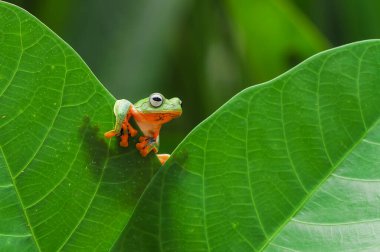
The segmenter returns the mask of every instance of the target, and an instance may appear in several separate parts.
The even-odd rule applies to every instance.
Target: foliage
[[[135,148],[121,148],[116,141],[106,142],[102,133],[112,128],[114,120],[112,110],[115,99],[106,91],[75,52],[66,44],[42,24],[25,12],[11,5],[0,3],[0,85],[1,89],[0,104],[1,125],[0,138],[1,153],[0,158],[0,182],[1,206],[0,243],[3,251],[38,250],[51,251],[72,249],[78,246],[105,249],[110,247],[126,224],[142,192],[159,165],[158,161],[153,154],[148,158],[142,159]]]
[[[0,181],[0,239],[1,249],[7,251],[103,250],[154,251],[296,250],[325,249],[340,251],[356,249],[369,250],[378,247],[379,191],[378,155],[380,143],[380,108],[377,104],[379,95],[380,41],[366,41],[345,46],[316,55],[272,81],[245,89],[230,100],[192,131],[175,150],[171,159],[162,168],[153,154],[146,158],[141,158],[135,148],[120,148],[115,140],[106,142],[101,134],[113,126],[112,106],[115,99],[108,93],[73,50],[45,26],[29,14],[14,6],[0,2]]]
[[[376,250],[380,245],[378,220],[380,216],[377,209],[380,202],[379,194],[380,108],[378,104],[380,77],[377,72],[380,66],[380,40],[352,44],[317,55],[272,81],[246,89],[234,97],[193,131],[174,152],[174,156],[158,173],[148,187],[116,248],[137,251],[303,251],[313,250],[342,251]]]
[[[330,44],[325,36],[291,0],[246,1],[146,0],[113,0],[111,4],[106,4],[102,1],[87,0],[75,1],[71,0],[53,1],[7,0],[22,6],[36,16],[74,48],[81,56],[106,88],[118,99],[125,98],[134,102],[154,92],[160,92],[167,97],[179,96],[183,102],[184,113],[181,118],[167,125],[161,133],[161,150],[171,153],[188,132],[234,95],[248,86],[272,79],[313,54],[329,48]]]

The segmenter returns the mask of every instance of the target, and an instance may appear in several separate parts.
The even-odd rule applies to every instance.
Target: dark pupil
[[[153,97],[152,99],[157,102],[160,102],[161,100],[161,98],[157,97]]]

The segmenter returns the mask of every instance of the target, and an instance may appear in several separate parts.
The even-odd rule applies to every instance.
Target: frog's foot
[[[158,152],[158,145],[155,138],[151,137],[143,136],[139,138],[139,143],[136,144],[136,147],[139,151],[142,157],[144,157],[148,155],[152,150],[156,153]]]
[[[106,137],[109,136],[120,135],[121,140],[120,141],[120,146],[123,147],[128,147],[129,143],[128,145],[129,134],[133,137],[137,135],[138,131],[132,127],[128,120],[129,120],[129,117],[128,117],[123,121],[120,132],[119,134],[115,133],[109,133],[112,132],[110,131],[105,134]],[[113,131],[114,132],[115,132],[115,130]],[[107,133],[107,136],[106,135]]]
[[[126,134],[121,134],[120,138],[121,138],[119,145],[122,147],[128,147],[128,140],[129,136],[128,138],[128,133],[124,133]]]
[[[120,139],[121,139],[119,144],[120,144],[121,147],[128,147],[128,137],[129,139],[128,132],[128,120],[124,120],[123,124],[122,125],[120,135]]]
[[[121,132],[117,133],[115,130],[111,130],[103,134],[107,138],[111,138],[115,136],[120,136],[121,140],[120,142],[120,146],[124,147],[128,147],[128,131],[124,131],[122,128]]]
[[[103,134],[107,138],[111,138],[116,136],[120,136],[121,140],[120,142],[120,146],[125,147],[129,146],[128,145],[128,131],[124,131],[122,128],[121,132],[116,132],[115,130],[111,130]]]
[[[157,156],[160,161],[163,166],[168,159],[169,159],[170,155],[168,154],[157,154]]]

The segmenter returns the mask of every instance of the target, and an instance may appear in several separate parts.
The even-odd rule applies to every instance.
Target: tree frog
[[[128,147],[128,133],[133,137],[137,134],[137,130],[133,128],[129,121],[132,116],[144,135],[139,138],[139,143],[135,144],[142,157],[148,156],[146,155],[153,150],[156,154],[158,152],[159,144],[159,133],[162,125],[178,117],[182,114],[181,101],[179,98],[166,99],[161,93],[152,93],[150,96],[139,101],[134,104],[124,99],[115,101],[114,112],[116,119],[114,129],[109,131],[104,134],[107,139],[116,136],[120,136],[120,146],[124,147]],[[157,156],[162,164],[164,164],[170,155],[166,154],[158,154]]]

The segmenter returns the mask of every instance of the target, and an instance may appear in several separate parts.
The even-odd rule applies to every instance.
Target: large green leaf
[[[234,97],[193,131],[174,152],[174,156],[156,175],[145,192],[122,237],[114,248],[135,251],[320,251],[374,250],[380,248],[380,125],[379,121],[380,115],[380,40],[352,44],[319,54],[270,82],[249,88]]]
[[[75,52],[51,31],[28,13],[10,4],[0,2],[0,174],[0,251],[40,250],[44,251],[89,249],[107,250],[117,238],[128,221],[137,201],[159,164],[157,158],[142,159],[134,148],[119,148],[116,141],[104,141],[103,132],[112,128],[113,118],[112,110],[114,99],[103,87]]]
[[[119,148],[116,141],[105,141],[101,133],[110,129],[113,121],[112,108],[114,99],[100,84],[74,51],[38,21],[17,7],[1,2],[0,7],[0,251],[108,250],[112,248],[133,251],[240,251],[265,250],[273,251],[326,250],[330,251],[361,250],[374,250],[380,247],[379,205],[380,157],[380,107],[377,103],[380,92],[380,41],[369,41],[350,45],[319,54],[271,82],[247,89],[233,98],[192,132],[176,150],[171,160],[150,180],[159,165],[155,157],[142,159],[134,148]],[[121,239],[114,243],[121,234]]]

